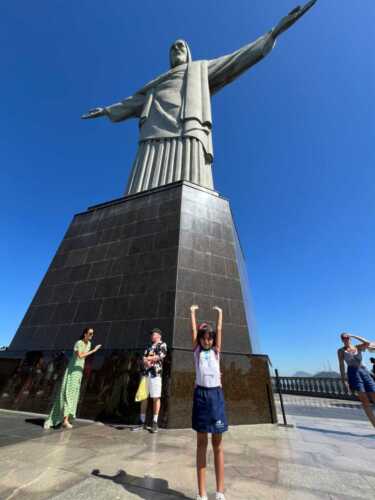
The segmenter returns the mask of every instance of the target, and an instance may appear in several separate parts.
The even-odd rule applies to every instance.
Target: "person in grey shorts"
[[[361,337],[349,334],[345,332],[340,335],[344,346],[338,349],[338,355],[341,377],[345,386],[350,388],[351,391],[357,395],[362,404],[364,410],[371,423],[375,428],[375,416],[371,407],[371,403],[375,403],[375,382],[367,369],[362,363],[362,353],[368,349],[372,350],[375,348],[375,344]],[[360,343],[356,345],[352,345],[351,338],[357,339]],[[347,375],[345,372],[345,362],[347,366]]]

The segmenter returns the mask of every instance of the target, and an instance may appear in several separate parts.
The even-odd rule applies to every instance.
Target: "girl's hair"
[[[342,332],[340,336],[341,340],[344,340],[344,338],[349,336],[350,335],[346,332]]]
[[[83,340],[86,334],[91,330],[93,329],[90,327],[86,327],[83,331],[83,332],[81,336],[80,340]]]
[[[369,359],[371,363],[375,363],[375,358],[374,357],[370,357]]]
[[[216,344],[216,333],[208,323],[203,323],[198,326],[197,338],[197,342],[200,346],[201,345],[201,341],[207,333],[209,336],[209,338],[213,340],[213,346],[217,345]]]

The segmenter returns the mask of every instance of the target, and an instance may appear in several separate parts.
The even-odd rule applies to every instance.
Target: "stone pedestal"
[[[194,375],[192,363],[189,309],[192,303],[199,304],[198,321],[212,321],[216,318],[212,308],[215,304],[223,308],[224,318],[223,333],[223,380],[231,423],[271,422],[275,418],[266,356],[252,356],[252,343],[248,328],[248,312],[246,306],[242,256],[228,202],[216,193],[186,182],[179,182],[153,190],[126,197],[93,207],[75,216],[10,346],[10,352],[3,355],[23,358],[25,396],[31,394],[37,371],[43,389],[36,390],[32,409],[37,410],[36,393],[42,391],[48,403],[55,389],[52,381],[59,353],[70,350],[86,325],[95,329],[94,343],[102,343],[104,350],[87,363],[86,378],[82,388],[80,414],[92,417],[107,413],[121,415],[127,421],[136,415],[137,409],[132,400],[137,385],[138,359],[153,327],[161,328],[170,350],[164,381],[164,424],[173,427],[189,426]],[[9,396],[0,397],[0,405],[9,407],[10,390],[3,385],[0,390]],[[33,373],[27,382],[27,370]],[[97,399],[89,398],[93,390]],[[26,400],[21,393],[17,401]]]

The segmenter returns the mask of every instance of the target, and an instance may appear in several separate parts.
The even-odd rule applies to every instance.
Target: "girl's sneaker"
[[[224,494],[220,492],[216,492],[216,500],[225,500],[225,498]]]
[[[206,496],[201,496],[198,494],[196,498],[196,500],[208,500],[208,497]]]

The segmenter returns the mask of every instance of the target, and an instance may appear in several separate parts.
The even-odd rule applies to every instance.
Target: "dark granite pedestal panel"
[[[95,416],[102,415],[96,395],[105,393],[105,387],[116,380],[116,391],[133,393],[128,371],[136,373],[139,354],[149,338],[151,327],[160,327],[172,354],[167,363],[171,378],[165,380],[164,423],[174,427],[190,425],[189,399],[184,402],[177,382],[189,374],[190,386],[193,382],[191,360],[185,351],[191,347],[189,308],[192,303],[199,304],[198,321],[215,321],[214,305],[224,308],[224,350],[233,353],[230,363],[225,356],[222,362],[238,375],[237,392],[231,387],[227,393],[230,398],[243,397],[243,412],[240,404],[229,405],[233,423],[270,421],[272,410],[265,413],[264,408],[269,406],[269,399],[264,390],[246,389],[245,379],[252,385],[251,370],[263,380],[268,369],[259,366],[266,361],[255,361],[250,369],[248,356],[253,350],[248,328],[249,316],[242,273],[243,261],[228,201],[213,192],[186,182],[179,182],[93,207],[75,216],[18,330],[10,346],[10,351],[29,351],[21,369],[26,373],[31,362],[33,376],[38,377],[41,369],[36,368],[38,351],[52,374],[56,353],[71,349],[85,327],[90,326],[95,329],[94,343],[102,344],[106,354],[100,352],[87,364],[88,370],[102,359],[105,378],[90,396],[89,388],[80,407],[80,415]],[[27,397],[19,408],[36,409],[44,407],[37,395],[29,402],[31,392],[26,389],[21,391]],[[110,414],[113,404],[107,402],[103,404],[104,414]],[[61,374],[48,382],[50,388],[55,385]],[[115,375],[115,370],[120,370],[121,376]],[[24,374],[29,383],[34,383]]]
[[[221,357],[221,368],[223,388],[228,419],[230,425],[267,423],[273,423],[277,421],[270,378],[268,357],[260,355],[247,355],[236,353],[228,353],[224,352]],[[173,350],[169,387],[169,400],[168,425],[173,428],[184,428],[191,419],[192,403],[192,397],[194,389],[194,372],[193,357],[191,351]]]
[[[165,333],[167,343],[172,341],[178,252],[181,186],[173,188],[161,190],[148,194],[129,197],[91,209],[75,216],[11,344],[9,349],[33,350],[44,349],[71,349],[85,326],[92,326],[95,330],[95,343],[100,343],[105,348],[118,348],[133,349],[143,345],[148,339],[148,331],[157,324]]]
[[[82,382],[78,412],[78,417],[114,421],[125,424],[135,424],[139,416],[139,404],[134,401],[136,391],[140,380],[139,369],[141,351],[129,350],[104,350],[87,359]],[[71,351],[11,351],[0,354],[0,407],[15,410],[48,413],[59,388]],[[268,360],[265,356],[223,353],[222,362],[223,386],[230,425],[257,423],[274,422],[276,418],[268,368]],[[162,427],[182,428],[191,427],[192,400],[194,388],[194,376],[193,357],[191,351],[175,350],[170,351],[164,367],[162,402],[159,422]]]

